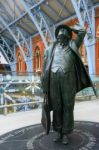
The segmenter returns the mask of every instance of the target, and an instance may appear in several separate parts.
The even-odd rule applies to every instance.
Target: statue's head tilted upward
[[[69,40],[71,40],[72,36],[72,32],[71,28],[70,28],[66,25],[60,25],[56,28],[55,32],[55,36],[58,42],[62,43],[66,45],[68,44]]]

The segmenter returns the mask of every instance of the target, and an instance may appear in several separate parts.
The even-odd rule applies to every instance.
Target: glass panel
[[[35,74],[34,76],[33,73],[32,73],[25,75],[21,73],[21,75],[15,75],[15,72],[13,76],[11,71],[11,73],[9,74],[5,74],[7,75],[0,74],[0,113],[10,113],[20,111],[25,111],[40,107],[43,100],[43,96],[41,86],[40,75]]]
[[[35,73],[34,75],[32,72],[31,72],[24,75],[24,73],[19,75],[15,74],[15,72],[9,72],[8,74],[4,75],[1,72],[0,77],[0,114],[5,114],[22,111],[28,111],[33,109],[37,109],[40,108],[43,101],[43,97],[44,97],[41,86],[41,79],[40,81],[41,76]],[[76,98],[76,100],[80,98],[80,99],[83,98],[87,97],[89,98],[94,95],[92,88],[87,88],[77,93]],[[98,94],[99,94],[99,77],[97,76],[91,76],[92,80],[94,84]]]

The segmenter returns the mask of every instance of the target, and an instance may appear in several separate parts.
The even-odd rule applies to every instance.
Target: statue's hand
[[[78,31],[85,31],[86,29],[86,28],[81,26],[80,24],[76,24],[73,28],[71,28],[72,31],[77,34],[80,32]]]

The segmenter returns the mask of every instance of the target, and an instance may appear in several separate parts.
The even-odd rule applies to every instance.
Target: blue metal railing
[[[40,80],[41,76],[37,74],[32,74],[34,73],[29,74],[21,73],[21,75],[9,75],[11,74],[4,75],[0,74],[0,113],[2,113],[6,114],[10,112],[24,111],[34,109],[39,107],[39,103],[41,106],[41,102],[43,102],[43,95],[41,87],[41,82]],[[86,100],[85,96],[86,97],[89,97],[90,100],[92,95],[93,97],[94,95],[94,93],[92,88],[91,87],[83,90],[76,94],[76,98],[82,98]],[[98,94],[99,96],[99,76],[92,75],[91,78]]]

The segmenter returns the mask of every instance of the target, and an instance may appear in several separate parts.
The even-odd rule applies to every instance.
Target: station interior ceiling
[[[31,36],[33,36],[38,33],[38,31],[30,16],[27,9],[27,12],[23,4],[20,0],[0,0],[0,35],[4,37],[8,40],[8,43],[10,40],[10,44],[12,41],[12,44],[16,42],[15,41],[12,37],[11,33],[10,33],[8,28],[10,28],[17,37],[17,32],[16,28],[18,27],[22,32],[25,38],[27,38]],[[75,16],[76,15],[75,12],[74,8],[72,5],[71,0],[33,0],[24,0],[24,1],[27,6],[31,11],[34,16],[40,11],[44,16],[46,19],[46,20],[50,27],[56,26],[62,22],[63,22]],[[99,5],[99,0],[89,0],[89,7],[93,6]],[[20,36],[19,42],[20,41],[22,40]],[[39,20],[39,17],[38,18]]]
[[[54,40],[54,32],[56,27],[61,24],[71,20],[71,22],[75,18],[76,18],[80,15],[79,12],[77,17],[76,7],[75,9],[74,6],[77,1],[77,3],[81,14],[86,10],[87,18],[91,8],[93,8],[93,7],[97,9],[97,14],[99,14],[99,0],[49,0],[4,0],[0,0],[0,50],[5,57],[8,63],[12,63],[13,61],[15,64],[15,57],[17,56],[14,56],[15,52],[15,46],[18,45],[21,50],[24,60],[28,60],[28,58],[25,53],[24,55],[24,49],[22,53],[22,48],[20,43],[26,41],[27,50],[30,45],[29,44],[30,41],[28,40],[30,37],[34,37],[39,34],[43,40],[45,46],[46,48],[46,42],[44,38],[43,31],[44,31],[47,36],[47,32]],[[86,3],[86,6],[84,6],[84,3]],[[29,71],[31,70],[30,68]]]

